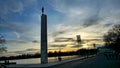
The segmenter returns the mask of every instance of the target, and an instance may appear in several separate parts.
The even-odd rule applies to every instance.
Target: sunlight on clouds
[[[73,27],[72,25],[65,25],[65,24],[55,25],[55,27],[54,27],[56,31],[55,32],[53,32],[53,35],[56,36],[54,38],[50,36],[52,39],[53,41],[51,45],[54,44],[57,46],[58,45],[62,44],[62,45],[65,44],[65,45],[68,45],[66,47],[62,48],[64,50],[66,49],[66,50],[71,50],[71,49],[74,50],[74,49],[76,50],[78,48],[74,47],[74,45],[77,45],[77,42],[76,41],[77,39],[76,39],[76,35],[81,35],[81,39],[85,43],[90,45],[92,45],[92,44],[96,43],[96,44],[103,44],[102,41],[96,40],[95,42],[94,40],[91,39],[96,39],[97,38],[97,39],[102,39],[102,38],[100,34],[96,34],[96,32],[94,32],[94,29],[93,29],[93,31],[89,31],[88,29],[91,29],[91,27],[85,28],[84,29],[82,28],[80,29],[79,26]],[[74,41],[70,43],[70,42],[64,42],[65,41],[65,38],[67,39],[67,38],[73,38],[74,39]],[[55,40],[56,38],[60,39],[61,38],[60,42],[55,42]],[[87,42],[87,39],[89,40],[89,42]],[[91,32],[94,32],[94,33],[91,33]],[[94,28],[93,26],[92,28]],[[58,32],[57,34],[56,32]],[[55,33],[56,35],[54,35]],[[85,41],[84,39],[86,39]],[[63,40],[63,42],[61,42]],[[62,39],[62,38],[64,38]],[[50,42],[49,42],[50,43]],[[50,46],[49,47],[50,47]],[[54,48],[54,47],[53,47]],[[73,48],[74,47],[74,48]],[[78,47],[79,48],[79,47]],[[82,48],[82,47],[81,48]],[[56,48],[57,49],[57,48]],[[59,48],[58,49],[59,49]]]
[[[71,48],[73,47],[70,47],[74,45],[69,45],[69,44],[64,48],[62,50],[72,51],[76,51],[78,49],[80,48]]]
[[[83,44],[82,48],[88,49],[90,47],[86,44]]]
[[[16,34],[16,38],[19,39],[20,37],[20,36],[17,32],[13,32]]]
[[[119,23],[120,21],[120,7],[119,9],[120,3],[119,5],[120,1],[118,0],[92,0],[94,1],[88,0],[48,0],[46,5],[45,6],[45,13],[47,14],[48,18],[48,49],[51,50],[59,50],[60,47],[63,50],[75,50],[79,48],[77,45],[76,40],[76,35],[80,35],[82,40],[83,48],[92,47],[92,46],[94,43],[98,45],[96,46],[100,46],[104,44],[102,37],[113,25]],[[41,6],[41,1],[37,0],[21,1],[22,0],[16,1],[11,0],[9,1],[5,1],[3,0],[3,1],[0,7],[0,22],[1,20],[0,27],[0,32],[6,35],[8,43],[9,44],[6,44],[8,48],[8,50],[24,50],[30,48],[40,49],[40,26]]]

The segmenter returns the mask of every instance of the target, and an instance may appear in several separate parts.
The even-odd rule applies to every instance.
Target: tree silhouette
[[[106,35],[104,35],[105,46],[108,48],[110,48],[116,51],[116,52],[120,52],[120,24],[116,24],[118,25],[114,25],[113,28],[108,31]]]
[[[0,53],[8,52],[7,51],[7,49],[4,45],[6,41],[5,40],[4,36],[0,35]]]

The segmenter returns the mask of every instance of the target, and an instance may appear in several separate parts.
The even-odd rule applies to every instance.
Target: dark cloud
[[[83,41],[89,42],[94,41],[103,41],[103,39],[83,39]]]
[[[76,41],[72,38],[66,38],[60,37],[62,38],[55,38],[54,42],[71,42]]]
[[[19,40],[6,40],[7,45],[8,44],[12,43],[23,44],[29,43],[31,41]]]
[[[11,12],[16,12],[21,13],[21,10],[22,12],[24,7],[22,1],[18,0],[19,1],[11,0],[1,0],[1,4],[2,3],[0,7],[0,15],[6,15]]]
[[[83,25],[87,27],[88,26],[95,25],[99,23],[100,23],[101,20],[104,20],[100,17],[101,15],[100,14],[102,6],[102,2],[99,0],[98,3],[95,4],[97,4],[96,7],[94,7],[92,11],[90,13],[88,17],[84,20],[84,24]],[[95,5],[94,4],[94,6],[95,6]]]
[[[19,23],[9,22],[5,20],[0,17],[0,30],[3,30],[1,29],[10,31],[14,32],[14,31],[19,33],[23,33],[27,31],[28,31],[30,30],[26,27],[24,27],[26,26]]]
[[[28,49],[20,51],[14,51],[13,53],[21,54],[25,54],[32,53],[33,54],[38,52],[40,50],[38,49],[37,49],[32,48]]]
[[[16,51],[12,53],[22,54],[25,54],[27,52],[25,51]]]
[[[84,26],[86,27],[94,25],[99,24],[102,19],[100,17],[94,16],[92,16],[90,17],[84,21],[83,27]]]
[[[31,48],[29,49],[24,50],[27,51],[36,51],[41,49],[37,49]]]
[[[23,19],[19,17],[23,16],[24,16],[25,12],[24,13],[22,16],[23,11],[27,8],[25,8],[28,4],[30,6],[29,2],[30,3],[31,2],[35,2],[32,0],[27,1],[23,0],[17,0],[19,1],[13,0],[0,0],[0,6],[1,4],[0,9],[0,31],[2,29],[10,31],[15,31],[19,33],[20,33],[28,32],[29,30],[27,25],[26,27],[25,23],[24,25],[22,21],[21,23],[22,20],[20,20],[21,19]],[[16,21],[17,18],[19,18],[20,19],[18,20]]]
[[[59,47],[57,48],[61,47],[59,48],[63,47],[66,47],[68,45],[64,44],[57,44],[59,45],[55,44],[57,45],[54,44],[49,46],[52,47]]]
[[[41,43],[37,40],[34,40],[31,42],[36,43]]]
[[[85,18],[83,26],[87,27],[88,26],[97,25],[105,20],[109,20],[110,17],[111,19],[111,22],[107,23],[108,22],[103,22],[108,24],[103,25],[106,27],[108,27],[112,25],[112,22],[111,24],[112,20],[120,18],[119,15],[120,11],[119,13],[120,9],[119,11],[120,7],[117,6],[120,6],[120,0],[98,0],[96,4],[93,5],[96,6],[93,10],[92,8],[92,12],[91,10],[90,13],[86,19]],[[91,6],[90,7],[91,9]],[[117,16],[119,17],[116,17]]]
[[[110,27],[114,25],[113,23],[108,23],[103,26],[105,27]]]
[[[77,45],[73,45],[73,46],[70,47],[72,48],[77,48],[81,47]]]
[[[53,35],[51,36],[55,37],[62,34],[66,33],[66,31],[57,31],[52,33]]]

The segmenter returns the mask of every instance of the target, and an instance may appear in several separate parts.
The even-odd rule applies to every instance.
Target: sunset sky
[[[51,50],[60,50],[58,49],[65,50],[74,50],[80,48],[77,46],[76,39],[76,35],[81,35],[82,43],[84,48],[87,44],[89,46],[95,43],[98,46],[102,46],[103,44],[103,40],[102,42],[103,36],[114,24],[116,24],[120,23],[120,0],[0,0],[0,34],[4,36],[6,40],[6,44],[5,45],[7,48],[8,52],[5,54],[2,55],[17,55],[26,53],[30,53],[39,52],[40,46],[40,24],[41,8],[43,5],[45,9],[45,13],[48,17],[48,49]]]

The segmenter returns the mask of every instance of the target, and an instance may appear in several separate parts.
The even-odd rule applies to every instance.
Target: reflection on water
[[[28,59],[24,59],[14,60],[10,60],[10,62],[16,62],[18,64],[37,64],[41,63],[40,60],[42,59],[38,58],[32,58]],[[73,56],[62,56],[62,60],[65,60],[75,58],[79,56],[75,55]],[[48,60],[48,62],[54,62],[58,61],[58,57],[49,57]]]

